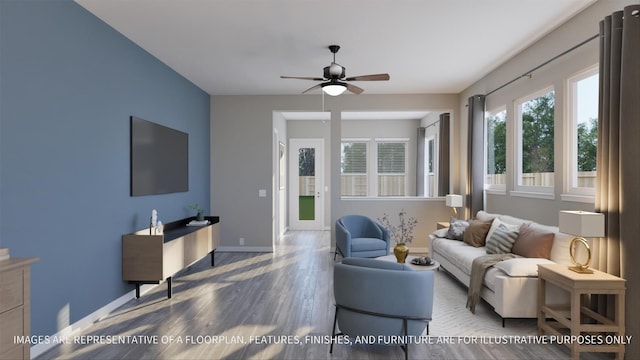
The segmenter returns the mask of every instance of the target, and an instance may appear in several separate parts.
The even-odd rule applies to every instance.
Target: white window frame
[[[484,151],[485,167],[484,172],[485,182],[484,186],[486,191],[500,193],[505,193],[506,189],[506,184],[508,181],[508,170],[505,170],[505,184],[490,184],[486,183],[486,179],[488,175],[488,165],[486,160],[489,152],[487,139],[488,135],[488,122],[485,122],[484,131],[484,138],[485,142]],[[490,114],[496,114],[505,111],[505,123],[508,122],[507,119],[508,114],[506,105],[503,105],[496,108],[486,112],[485,118],[488,119]],[[509,134],[505,126],[505,141],[507,142]],[[505,159],[506,163],[505,165],[507,169],[509,166],[508,159]],[[507,144],[505,144],[506,152],[508,152]]]
[[[374,141],[376,150],[375,153],[375,157],[372,153],[371,160],[376,163],[374,165],[375,172],[375,176],[371,176],[370,183],[372,186],[370,192],[376,191],[374,196],[383,198],[402,197],[407,196],[406,192],[408,187],[408,175],[407,171],[408,167],[408,144],[410,140],[409,138],[375,138]],[[378,193],[378,177],[381,175],[386,175],[386,173],[380,173],[378,166],[378,143],[400,143],[404,144],[405,152],[404,161],[405,159],[404,169],[404,173],[393,173],[393,175],[404,175],[404,189],[405,193],[404,195],[382,196]]]
[[[554,186],[526,186],[522,185],[522,169],[523,165],[522,154],[522,148],[523,144],[522,137],[522,106],[525,102],[529,101],[553,91],[555,96],[556,92],[554,86],[552,85],[529,94],[516,100],[514,104],[516,135],[514,151],[515,159],[515,165],[513,181],[513,191],[510,192],[510,195],[536,198],[551,199],[555,199],[554,192],[556,182],[555,169],[555,163],[558,161],[554,161]],[[554,127],[557,119],[557,106],[554,106]],[[555,140],[554,143],[554,160],[557,156],[555,149]],[[554,104],[556,103],[554,99]]]
[[[595,187],[591,188],[577,186],[578,165],[577,160],[578,151],[577,146],[577,130],[578,118],[577,109],[578,105],[577,100],[577,83],[599,73],[599,65],[595,64],[567,79],[566,84],[566,96],[567,102],[566,111],[565,134],[564,149],[566,166],[564,174],[565,182],[562,196],[562,200],[579,202],[594,203],[596,191]]]
[[[366,162],[367,170],[365,174],[367,181],[367,192],[364,196],[342,195],[342,189],[340,189],[341,197],[346,198],[352,198],[359,199],[367,197],[371,197],[372,192],[371,187],[371,169],[373,169],[371,166],[371,150],[371,138],[343,138],[341,141],[341,157],[342,155],[342,143],[365,143],[366,149]],[[342,177],[342,173],[339,175]],[[357,175],[362,175],[361,173]]]

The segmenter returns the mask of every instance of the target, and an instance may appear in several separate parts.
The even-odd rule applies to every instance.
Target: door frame
[[[289,228],[293,230],[325,230],[324,221],[325,198],[324,187],[324,138],[290,138],[288,142],[287,150],[289,154],[288,159],[288,177],[290,186],[288,186],[289,204]],[[298,196],[299,192],[298,179],[298,149],[301,147],[312,147],[316,149],[315,154],[315,204],[315,221],[301,221],[296,218],[299,210]]]

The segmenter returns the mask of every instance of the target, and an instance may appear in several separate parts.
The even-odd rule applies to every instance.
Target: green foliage
[[[597,143],[598,134],[597,123],[597,119],[591,118],[588,123],[579,123],[577,127],[578,151],[578,171],[585,172],[592,171],[596,171]]]
[[[551,92],[531,100],[523,104],[522,125],[522,173],[529,173],[554,172],[554,91]]]
[[[341,169],[343,174],[355,174],[366,173],[366,164],[367,160],[366,151],[366,143],[343,143],[343,149]]]
[[[488,157],[487,174],[502,174],[506,173],[506,126],[505,113],[501,113],[500,116],[493,116],[488,119],[487,127],[488,141],[488,149],[493,149],[493,153],[489,152]]]
[[[299,176],[315,176],[315,148],[299,148]]]
[[[194,210],[198,213],[204,213],[205,211],[204,209],[200,208],[198,204],[196,203],[197,204],[189,205],[188,207],[193,210]]]
[[[554,172],[554,91],[523,104],[522,139],[523,173]],[[487,161],[487,174],[504,174],[506,170],[506,122],[503,114],[487,117],[487,149],[493,149],[493,154],[489,153]],[[597,141],[598,136],[597,119],[593,118],[587,123],[579,123],[577,126],[578,172],[596,171]]]

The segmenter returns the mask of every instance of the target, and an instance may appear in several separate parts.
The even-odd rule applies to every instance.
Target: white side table
[[[408,255],[404,263],[408,265],[412,268],[417,271],[421,271],[434,270],[438,269],[441,264],[434,259],[432,265],[425,266],[419,265],[415,265],[410,262],[418,256]],[[381,256],[374,259],[392,262],[398,262],[394,254],[389,254],[391,255]]]

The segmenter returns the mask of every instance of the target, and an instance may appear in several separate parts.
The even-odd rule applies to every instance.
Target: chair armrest
[[[351,248],[351,234],[344,226],[340,221],[336,221],[335,235],[336,239],[336,245],[341,251],[342,255],[346,257],[350,256]]]
[[[391,241],[391,239],[390,230],[387,229],[381,225],[377,223],[374,224],[379,228],[381,235],[381,237],[380,238],[384,240],[387,244],[388,245],[390,245]]]

